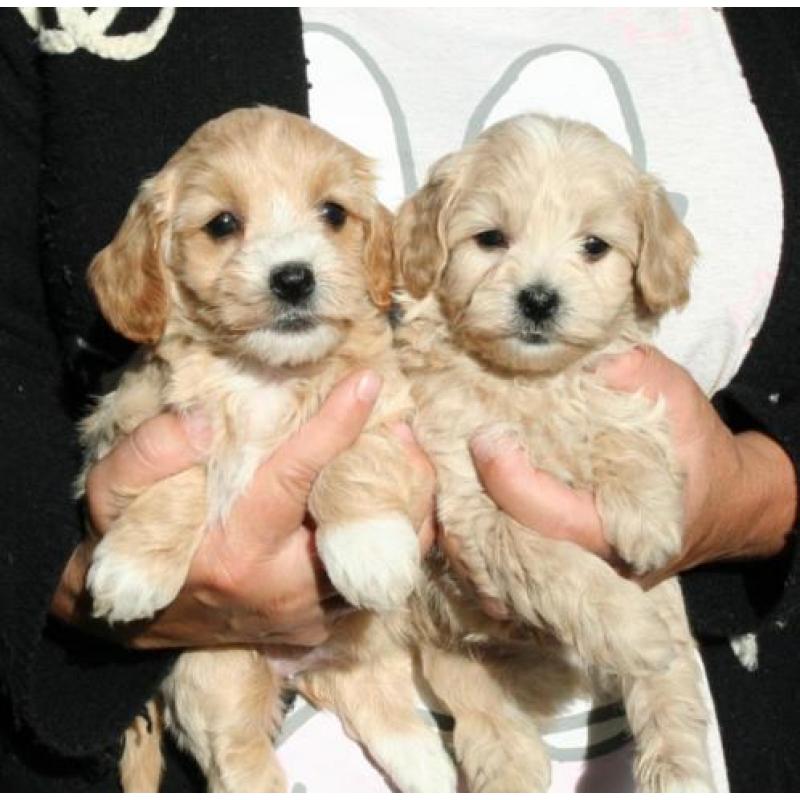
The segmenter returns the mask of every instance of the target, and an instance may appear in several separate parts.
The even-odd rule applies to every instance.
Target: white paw
[[[665,779],[661,785],[660,792],[665,793],[716,793],[716,789],[710,781],[702,778],[687,776],[676,776],[676,777]]]
[[[694,757],[688,756],[675,759],[653,756],[650,765],[638,777],[639,791],[647,793],[716,793],[716,788],[710,775],[704,757]]]
[[[647,530],[643,528],[625,536],[609,536],[610,541],[623,560],[631,566],[637,574],[642,575],[662,567],[674,559],[681,551],[683,538],[681,526],[675,523],[663,525],[660,529],[654,528]]]
[[[401,792],[444,793],[455,793],[457,789],[457,774],[455,764],[436,733],[426,731],[425,735],[391,736],[381,737],[370,750],[371,754]]]
[[[184,580],[175,581],[177,576],[173,573],[169,580],[158,580],[153,569],[144,569],[141,561],[119,555],[108,544],[112,539],[104,539],[95,549],[91,566],[87,574],[86,585],[93,599],[93,616],[102,617],[113,623],[122,623],[149,618],[172,601],[180,590]]]
[[[419,575],[419,547],[416,535],[409,521],[401,515],[388,515],[363,521],[323,527],[318,531],[317,549],[332,583],[348,602],[357,607],[383,611],[401,607],[413,590]]]

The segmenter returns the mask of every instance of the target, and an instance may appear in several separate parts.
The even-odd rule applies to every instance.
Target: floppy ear
[[[88,281],[103,314],[115,330],[135,342],[153,344],[161,337],[166,321],[169,303],[164,256],[166,228],[165,199],[161,190],[161,175],[144,182],[113,241],[95,256],[88,270]]]
[[[640,291],[642,299],[649,310],[657,314],[685,305],[689,298],[690,271],[697,255],[697,248],[693,236],[675,214],[662,187],[651,177],[647,176],[642,179],[639,189],[639,212],[642,235],[636,277],[636,283]]]
[[[403,203],[397,214],[394,229],[394,244],[396,261],[400,282],[415,298],[422,298],[431,290],[439,278],[447,262],[446,224],[448,211],[455,197],[455,168],[456,154],[445,157],[436,163],[431,170],[427,183]]]
[[[365,263],[369,293],[372,300],[379,309],[388,310],[391,304],[391,294],[393,287],[394,272],[393,267],[392,215],[382,204],[376,203],[374,212],[367,224],[367,236],[365,248]]]

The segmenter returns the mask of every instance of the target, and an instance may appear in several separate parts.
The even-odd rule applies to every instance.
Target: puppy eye
[[[589,236],[583,241],[582,246],[583,251],[588,258],[593,261],[598,260],[607,253],[610,248],[608,243],[596,236]]]
[[[344,225],[347,219],[347,212],[344,207],[339,204],[329,200],[322,205],[320,213],[326,223],[334,230],[340,230]]]
[[[479,246],[484,249],[490,249],[503,248],[508,246],[508,241],[504,233],[498,229],[486,230],[475,235],[474,239]]]
[[[235,215],[229,212],[222,212],[210,220],[203,228],[212,238],[217,240],[225,238],[241,230],[241,223]]]

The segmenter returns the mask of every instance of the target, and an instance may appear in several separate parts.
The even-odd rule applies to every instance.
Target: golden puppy
[[[264,107],[233,111],[201,127],[154,178],[145,182],[114,241],[95,258],[88,276],[105,316],[120,333],[146,345],[138,360],[82,426],[90,464],[144,420],[165,409],[204,408],[213,423],[214,437],[208,464],[192,468],[132,497],[96,549],[87,580],[96,615],[115,623],[149,618],[179,593],[205,528],[224,519],[260,463],[316,411],[335,383],[356,368],[371,367],[382,375],[385,387],[360,441],[326,468],[315,483],[308,506],[317,524],[317,550],[335,587],[353,604],[364,609],[391,609],[403,605],[419,575],[418,541],[408,515],[417,488],[410,477],[400,444],[386,431],[386,424],[409,417],[412,409],[408,387],[396,364],[386,315],[392,272],[391,216],[376,202],[369,160],[299,116]],[[242,648],[184,653],[163,688],[164,720],[205,771],[211,790],[271,791],[285,786],[270,743],[278,717],[280,680],[262,651]],[[160,766],[157,735],[135,726],[128,732],[122,779],[126,788],[156,790]],[[364,613],[342,621],[324,653],[332,663],[369,662],[370,652],[365,640],[374,617]],[[452,786],[452,766],[438,742],[432,743],[441,786]],[[374,653],[383,660],[392,658],[378,631]],[[407,713],[416,723],[412,706],[401,702],[397,717]],[[347,675],[364,680],[356,667]]]
[[[638,573],[660,566],[681,549],[682,477],[672,448],[663,406],[639,396],[610,391],[592,369],[601,355],[620,352],[646,339],[662,313],[687,301],[695,244],[654,179],[640,172],[624,151],[589,125],[528,114],[499,124],[434,166],[426,185],[403,205],[396,220],[396,255],[406,292],[401,294],[403,317],[397,333],[402,362],[418,406],[415,431],[436,465],[438,480],[437,508],[442,526],[459,542],[460,554],[480,594],[506,603],[520,622],[500,624],[481,615],[473,596],[456,582],[445,565],[434,565],[414,604],[424,676],[456,718],[455,749],[472,789],[500,791],[544,790],[549,782],[549,761],[532,721],[580,684],[583,669],[597,666],[620,677],[630,723],[637,742],[636,776],[640,788],[651,791],[708,790],[710,782],[705,744],[706,720],[693,647],[677,582],[669,581],[646,594],[599,559],[571,543],[542,537],[503,514],[481,488],[467,445],[476,432],[514,437],[535,465],[595,495],[608,540]]]

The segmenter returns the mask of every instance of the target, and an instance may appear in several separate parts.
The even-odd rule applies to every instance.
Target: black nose
[[[274,295],[290,304],[299,304],[311,295],[315,287],[314,273],[309,264],[302,262],[287,262],[273,269],[270,274],[269,281],[269,287]]]
[[[539,282],[520,291],[517,297],[517,304],[525,317],[535,323],[540,324],[552,318],[560,305],[560,297],[557,291]]]

